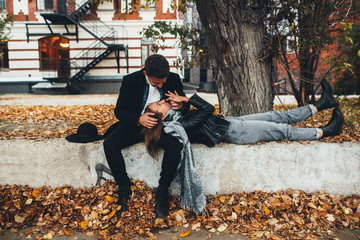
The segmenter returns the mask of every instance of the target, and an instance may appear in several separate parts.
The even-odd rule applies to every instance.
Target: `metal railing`
[[[70,59],[64,58],[42,58],[41,60],[41,64],[40,69],[43,78],[67,78],[70,76],[71,68],[71,63]]]
[[[63,0],[63,2],[57,0],[57,5],[54,4],[54,0],[44,0],[40,2],[38,6],[40,6],[38,10],[43,13],[54,13],[66,15],[76,24],[78,25],[90,34],[96,38],[101,40],[106,44],[115,44],[115,30],[107,25],[91,12],[91,2],[88,0]]]
[[[51,82],[64,82],[71,83],[71,87],[72,86],[81,91],[86,90],[82,81],[84,77],[88,76],[87,72],[80,77],[82,78],[74,79],[70,78],[70,75],[75,74],[73,73],[78,72],[83,68],[76,63],[76,62],[69,59],[61,58],[63,59],[51,58],[43,58],[41,62],[42,63],[41,67],[42,77],[47,80]]]
[[[72,60],[68,59],[43,59],[42,70],[44,78],[67,78],[68,80],[81,88],[81,80],[87,75],[89,70],[95,66],[99,62],[113,51],[113,47],[116,43],[116,34],[115,30],[104,23],[95,15],[91,13],[91,2],[88,0],[73,1],[75,0],[64,0],[64,2],[57,0],[57,9],[53,10],[53,13],[64,15],[71,21],[83,29],[95,38],[97,40],[91,44],[74,56]],[[45,0],[44,6],[50,6],[53,0]],[[63,61],[62,64],[58,62]]]
[[[83,0],[79,1],[67,0],[67,15],[79,23],[77,24],[96,38],[101,40],[108,44],[115,44],[115,30],[100,20],[96,15],[92,14],[90,10],[91,2],[88,0]]]
[[[90,34],[94,36],[97,40],[91,44],[84,50],[80,52],[73,58],[72,65],[71,76],[74,76],[78,73],[95,59],[101,56],[107,49],[110,44],[115,44],[116,35],[114,29],[109,27],[96,16],[90,12],[90,7],[91,3],[87,0],[78,1],[76,2],[72,0],[67,0],[67,4],[72,7],[67,7],[67,15],[68,15],[77,22],[77,24]]]

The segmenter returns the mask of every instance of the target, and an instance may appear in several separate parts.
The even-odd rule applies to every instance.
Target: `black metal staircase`
[[[73,90],[80,92],[87,90],[84,84],[84,79],[86,75],[92,69],[100,62],[113,52],[115,52],[118,71],[120,71],[120,51],[124,51],[127,65],[127,73],[128,71],[128,48],[123,44],[116,44],[116,35],[114,29],[109,27],[97,17],[89,12],[91,8],[91,1],[87,0],[79,4],[71,0],[66,0],[65,6],[60,4],[61,9],[56,12],[41,13],[46,25],[51,33],[47,35],[57,35],[52,27],[52,26],[63,25],[67,31],[62,35],[75,35],[78,41],[78,28],[80,28],[92,35],[97,40],[70,60],[70,67],[71,72],[70,77],[66,79],[55,76],[49,77],[43,77],[52,82],[62,82],[66,81]],[[27,37],[41,34],[38,33],[29,33],[28,27],[36,24],[27,23]],[[68,25],[74,25],[76,32],[72,34],[69,30]]]
[[[71,18],[77,21],[79,21],[81,16],[82,16],[87,12],[89,11],[91,7],[91,2],[89,1],[85,1],[87,2],[84,2],[81,6],[76,9],[76,11],[72,12],[70,15]]]

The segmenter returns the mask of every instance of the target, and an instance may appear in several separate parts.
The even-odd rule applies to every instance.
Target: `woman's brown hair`
[[[159,143],[163,125],[162,120],[162,114],[159,112],[155,111],[155,112],[151,110],[149,106],[147,106],[145,110],[145,112],[150,112],[154,114],[153,117],[157,119],[157,125],[155,126],[151,129],[145,127],[141,130],[141,134],[144,136],[144,140],[147,151],[154,159],[157,159],[160,149]]]

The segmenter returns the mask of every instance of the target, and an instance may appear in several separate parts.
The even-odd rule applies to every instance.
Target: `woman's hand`
[[[183,105],[182,102],[186,102],[190,99],[189,98],[182,96],[178,95],[178,94],[175,90],[175,94],[169,91],[165,94],[167,96],[171,106],[174,110],[178,110],[182,109]]]

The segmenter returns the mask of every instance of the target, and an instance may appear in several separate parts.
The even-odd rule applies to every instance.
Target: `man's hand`
[[[153,113],[149,112],[147,112],[140,116],[140,117],[138,121],[139,124],[147,128],[151,129],[155,126],[157,125],[157,119],[153,117]]]
[[[165,95],[169,97],[169,99],[171,107],[175,110],[179,110],[183,108],[183,101],[187,102],[189,98],[181,96],[175,91],[175,93],[168,91]]]

